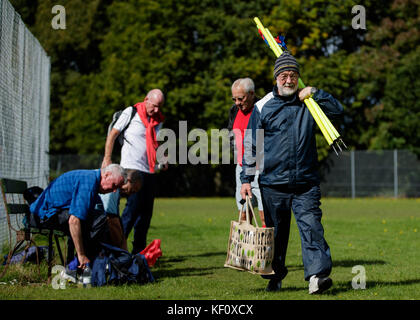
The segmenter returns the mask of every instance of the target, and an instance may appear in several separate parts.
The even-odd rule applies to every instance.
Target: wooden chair
[[[51,280],[51,274],[53,258],[53,237],[54,237],[60,258],[63,265],[65,265],[65,261],[59,243],[59,238],[66,235],[61,231],[50,229],[42,229],[39,225],[35,225],[34,219],[30,212],[28,204],[24,198],[23,194],[27,188],[27,183],[24,181],[0,178],[2,195],[5,206],[6,217],[9,230],[9,252],[5,266],[0,276],[0,278],[4,276],[10,263],[11,259],[16,252],[24,245],[25,254],[21,262],[24,261],[27,251],[32,244],[36,246],[34,239],[34,234],[40,234],[48,237],[48,284]],[[38,249],[37,252],[37,262],[39,267]],[[12,222],[13,217],[16,221],[14,226]]]

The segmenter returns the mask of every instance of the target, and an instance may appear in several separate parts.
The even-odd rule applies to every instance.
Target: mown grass
[[[303,269],[299,236],[295,221],[293,219],[286,263],[290,274],[284,279],[282,292],[270,293],[264,291],[267,281],[256,275],[223,267],[225,261],[230,221],[237,218],[237,212],[233,198],[201,198],[197,199],[156,199],[148,241],[161,238],[163,255],[151,270],[158,281],[152,284],[94,288],[87,290],[68,285],[65,290],[56,290],[42,281],[46,278],[46,265],[42,265],[40,275],[36,266],[29,265],[10,268],[0,285],[0,299],[97,299],[101,300],[128,299],[173,300],[343,300],[407,300],[420,298],[420,199],[322,199],[324,235],[330,246],[333,260],[333,270],[331,276],[334,282],[333,287],[322,295],[308,295],[308,283],[303,279]],[[357,275],[351,272],[355,265],[364,266],[366,273],[366,289],[353,290],[352,279]]]

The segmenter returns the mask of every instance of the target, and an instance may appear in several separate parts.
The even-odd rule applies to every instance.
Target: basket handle
[[[256,227],[259,227],[254,212],[252,205],[252,202],[248,195],[246,195],[246,200],[241,199],[240,203],[242,203],[242,207],[239,213],[239,219],[238,217],[239,224],[241,221],[241,213],[243,212],[243,208],[245,204],[246,206],[246,223],[248,224],[252,224],[252,221],[249,220],[249,209],[251,209],[251,210],[255,224]]]

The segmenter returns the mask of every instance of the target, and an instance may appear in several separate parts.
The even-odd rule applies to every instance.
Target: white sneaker
[[[76,283],[77,279],[76,281],[76,273],[72,274],[68,273],[67,272],[63,270],[62,272],[61,270],[61,278],[67,280],[69,282],[71,282]]]
[[[82,280],[80,275],[78,275],[76,270],[68,270],[67,267],[65,271],[64,269],[61,273],[61,277],[69,282],[75,283],[79,284],[82,283]]]
[[[309,294],[319,294],[325,291],[331,287],[332,285],[332,279],[328,277],[322,278],[320,278],[315,275],[312,275],[309,281]]]

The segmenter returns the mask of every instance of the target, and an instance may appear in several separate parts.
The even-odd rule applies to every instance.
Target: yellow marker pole
[[[317,107],[319,116],[320,116],[321,120],[326,127],[329,132],[329,134],[333,141],[337,139],[339,139],[340,135],[339,134],[332,124],[323,111],[312,97],[308,98],[313,105]],[[299,85],[300,89],[306,87],[300,77],[299,79]]]
[[[337,141],[340,137],[340,136],[330,121],[322,110],[316,102],[311,97],[304,100],[305,105],[307,106],[312,115],[322,132],[329,145],[331,145]],[[267,41],[274,54],[278,57],[283,53],[282,49],[280,48],[268,29],[264,27],[258,17],[255,17],[254,20],[258,28],[262,33],[264,37]],[[302,88],[306,87],[303,82],[299,77],[299,86]],[[340,139],[343,144],[345,145],[343,141]]]
[[[338,138],[331,130],[332,125],[331,123],[317,103],[311,97],[304,100],[309,110],[314,109],[311,113],[317,123],[327,142],[333,149],[338,156],[337,151],[334,146],[335,143],[342,152],[341,147],[336,143]]]
[[[334,141],[339,138],[339,134],[334,127],[323,111],[312,97],[309,98],[311,105],[312,103],[317,110],[320,118],[320,119],[323,123],[329,133],[330,137]],[[305,85],[301,79],[300,77],[299,79],[299,87],[304,89]]]
[[[313,106],[317,113],[326,130],[333,141],[334,141],[339,138],[339,136],[332,124],[323,111],[312,97],[308,97],[310,98],[305,99],[305,102],[307,99],[312,106],[313,104]]]
[[[333,144],[333,139],[330,135],[328,131],[324,125],[318,112],[317,113],[317,109],[310,100],[311,99],[305,99],[304,101],[306,105],[320,129],[323,134],[325,139],[326,139],[328,144],[331,145]]]
[[[322,120],[326,125],[326,126],[330,132],[331,137],[335,140],[339,138],[339,134],[338,133],[330,121],[322,110],[322,109],[319,108],[320,114]],[[311,103],[316,103],[316,101],[312,99],[314,98],[308,98],[313,102]]]
[[[323,122],[321,117],[318,115],[316,106],[311,103],[307,98],[304,102],[308,108],[314,119],[318,125],[329,145],[333,144],[333,140],[330,135]],[[264,37],[267,41],[274,54],[278,57],[283,53],[282,49],[278,46],[270,32],[267,28],[264,28],[260,20],[257,17],[253,19],[256,22],[257,26],[262,33]],[[301,79],[299,77],[299,86],[305,87]]]
[[[266,27],[265,30],[265,37],[269,43],[270,47],[274,52],[277,58],[278,57],[283,53],[283,51],[280,47],[276,42],[275,40],[268,29]]]

